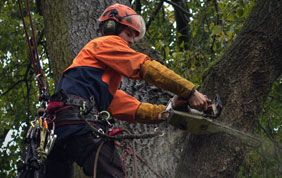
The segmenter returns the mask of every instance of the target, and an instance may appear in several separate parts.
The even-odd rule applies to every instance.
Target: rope
[[[135,178],[138,178],[137,173],[137,155],[135,151],[133,151],[133,163],[134,167],[133,165],[134,169],[133,170]],[[132,143],[132,147],[135,148],[135,142],[133,139]]]
[[[41,66],[39,57],[37,49],[37,44],[35,35],[35,31],[33,25],[32,19],[30,11],[30,7],[29,0],[26,0],[26,5],[28,18],[30,23],[30,25],[31,37],[28,32],[28,28],[25,22],[25,21],[22,8],[22,0],[18,0],[19,10],[20,15],[23,23],[23,25],[25,36],[28,46],[30,59],[30,63],[32,63],[32,66],[34,71],[36,75],[36,79],[38,86],[40,94],[39,100],[42,101],[46,100],[46,98],[49,94],[48,95],[48,90],[47,81],[44,74],[43,70]],[[45,107],[47,106],[43,105],[45,109]]]
[[[102,147],[105,142],[102,142],[99,146],[96,153],[95,158],[93,172],[93,178],[96,178],[97,174],[97,168],[99,155]]]
[[[127,139],[127,140],[140,139],[146,139],[151,138],[162,135],[162,132],[157,130],[156,128],[153,133],[141,134],[130,134],[118,136],[110,136],[104,133],[102,132],[104,131],[99,130],[92,125],[89,121],[85,119],[84,115],[81,115],[82,118],[87,124],[93,132],[102,138],[110,140],[117,140],[119,141]]]
[[[126,156],[128,155],[132,155],[134,160],[132,161],[134,161],[133,170],[135,177],[136,178],[137,178],[137,166],[136,166],[137,164],[136,159],[137,159],[145,165],[147,166],[150,171],[156,175],[156,177],[160,178],[164,177],[162,176],[150,166],[148,162],[145,160],[138,154],[136,152],[134,149],[135,148],[130,147],[127,145],[124,149],[123,147],[124,153],[121,155],[123,155],[121,159],[123,162],[123,166],[125,165],[124,162]],[[120,146],[119,144],[118,146]]]
[[[133,141],[133,147],[135,146],[135,142],[134,139],[145,139],[163,135],[164,134],[156,129],[155,128],[154,133],[142,134],[130,134],[118,136],[110,136],[104,133],[93,126],[89,121],[85,119],[84,114],[81,114],[82,119],[84,120],[94,133],[101,137],[102,138],[110,140],[115,140],[119,141],[127,139]],[[137,178],[137,159],[141,161],[142,163],[148,167],[150,171],[151,171],[159,178],[161,178],[161,176],[143,159],[138,155],[137,154],[131,147],[127,147],[125,150],[128,154],[132,154],[133,156],[134,165],[133,170],[135,178]],[[93,174],[93,178],[96,178],[97,170],[98,159],[101,148],[104,142],[100,145],[99,144],[98,151],[97,149],[95,160]],[[124,130],[125,132],[130,133],[128,130]],[[132,151],[130,152],[129,153],[129,148]]]

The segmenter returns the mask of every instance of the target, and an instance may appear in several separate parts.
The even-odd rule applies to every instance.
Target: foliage
[[[177,39],[176,26],[174,18],[174,14],[171,7],[166,4],[162,11],[160,11],[158,15],[147,33],[148,40],[156,49],[161,52],[164,57],[164,59],[168,66],[196,83],[201,84],[201,77],[203,73],[208,67],[213,62],[221,56],[226,48],[230,45],[240,30],[254,3],[252,0],[248,1],[239,0],[235,1],[223,0],[216,3],[213,1],[188,1],[186,6],[190,9],[182,14],[190,13],[190,21],[187,25],[191,29],[190,33],[189,50],[183,51],[184,44],[177,45],[176,40]],[[143,14],[147,15],[148,11]]]
[[[28,122],[32,119],[32,117],[36,112],[36,106],[38,103],[38,98],[37,100],[38,93],[30,63],[28,57],[28,49],[23,29],[23,25],[19,14],[17,1],[13,0],[2,0],[0,3],[0,41],[1,39],[0,48],[0,63],[1,67],[0,71],[1,75],[0,94],[0,121],[1,125],[0,130],[1,140],[2,144],[8,132],[11,138],[6,140],[2,145],[0,151],[0,162],[1,168],[0,173],[0,177],[15,177],[15,172],[16,166],[19,160],[20,152],[22,146],[23,134]],[[37,15],[35,12],[35,5],[31,3],[32,7],[34,27],[40,32],[43,28],[42,17]],[[24,9],[22,13],[26,14],[26,9]],[[40,48],[38,52],[42,53],[42,48]]]

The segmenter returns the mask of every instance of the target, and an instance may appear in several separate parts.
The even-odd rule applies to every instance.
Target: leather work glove
[[[167,90],[177,95],[185,98],[189,98],[191,94],[191,92],[195,90],[195,85],[191,82],[185,79],[163,65],[156,61],[152,60],[147,60],[141,67],[141,76],[145,81],[165,90]]]
[[[161,117],[161,113],[165,111],[166,106],[162,105],[155,105],[148,103],[141,103],[137,110],[135,115],[136,121],[136,122],[140,123],[149,124],[157,124],[162,122],[166,120],[162,118]]]
[[[196,90],[195,91],[192,95],[191,93],[191,95],[188,99],[188,104],[191,108],[196,109],[201,111],[205,111],[207,110],[209,105],[210,105],[211,101],[207,96]]]
[[[163,117],[162,114],[165,110],[166,106],[162,105],[155,105],[148,103],[141,103],[135,114],[136,122],[140,123],[151,124],[157,124],[162,122],[166,120],[167,118],[168,117]],[[183,111],[187,110],[187,105],[194,109],[201,110],[207,110],[208,106],[211,101],[207,98],[207,96],[203,94],[196,90],[195,90],[188,99],[182,97],[176,96],[172,98],[172,107],[177,110],[181,110]]]
[[[185,108],[188,104],[191,108],[196,109],[202,111],[203,111],[207,110],[209,105],[211,102],[211,101],[207,96],[202,94],[202,93],[197,90],[194,90],[191,94],[188,99],[178,96],[174,96],[172,99],[172,107],[177,110],[185,110]]]

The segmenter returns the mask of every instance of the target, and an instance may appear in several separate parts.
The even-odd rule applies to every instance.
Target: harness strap
[[[48,104],[47,111],[52,113],[52,111],[58,109],[58,107],[67,106],[73,106],[82,107],[85,113],[92,111],[98,113],[98,110],[95,101],[94,97],[91,97],[88,99],[75,95],[65,93],[63,90],[59,90],[61,91],[55,93],[55,94],[50,97],[50,100]]]

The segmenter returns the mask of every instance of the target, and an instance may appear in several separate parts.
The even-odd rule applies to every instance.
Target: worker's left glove
[[[162,105],[155,105],[148,103],[141,103],[135,114],[136,122],[140,123],[151,124],[157,124],[162,122],[166,120],[162,118],[161,119],[161,114],[164,110],[165,111],[166,106]]]

